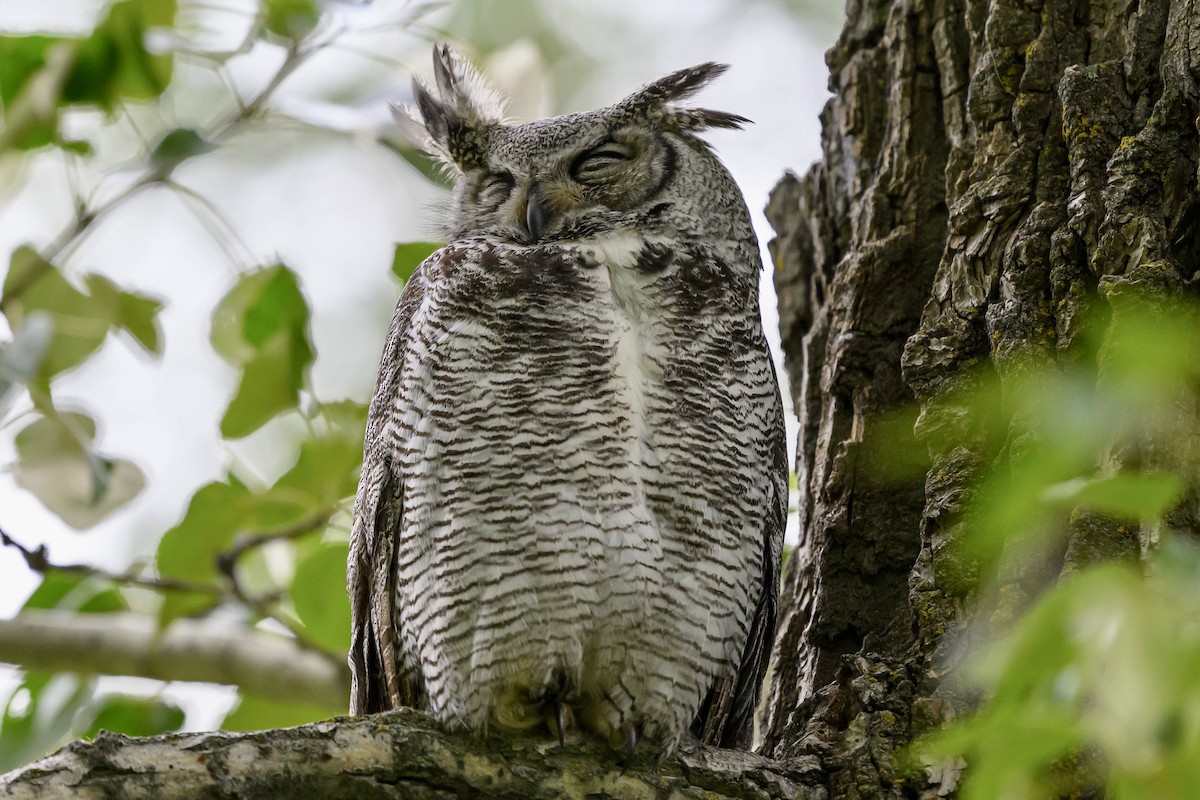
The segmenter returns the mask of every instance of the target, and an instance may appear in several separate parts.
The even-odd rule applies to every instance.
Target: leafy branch
[[[248,591],[239,577],[238,559],[247,552],[273,542],[292,540],[321,529],[327,525],[333,513],[331,510],[313,516],[284,530],[250,536],[238,537],[231,548],[219,554],[216,559],[217,568],[227,581],[233,596],[261,617],[271,619],[284,626],[300,646],[319,654],[340,665],[344,660],[342,654],[332,653],[312,637],[304,626],[296,624],[290,617],[279,610],[276,597],[255,594]]]
[[[348,646],[349,608],[343,589],[347,548],[344,537],[329,524],[353,496],[361,459],[365,406],[349,400],[318,401],[309,375],[316,353],[311,334],[311,310],[297,274],[286,263],[260,263],[240,235],[241,219],[231,219],[205,194],[178,181],[179,167],[232,142],[251,125],[267,117],[281,86],[316,54],[337,45],[353,25],[334,25],[315,0],[262,0],[232,47],[206,48],[175,20],[178,0],[110,0],[90,35],[0,36],[0,62],[6,66],[0,88],[0,150],[56,153],[70,174],[70,216],[53,237],[12,251],[0,296],[0,310],[14,336],[0,346],[0,417],[19,388],[31,403],[3,419],[14,431],[16,462],[5,467],[17,484],[76,530],[92,527],[143,491],[147,477],[134,462],[104,454],[98,421],[83,410],[56,407],[57,376],[81,366],[102,349],[110,333],[126,333],[151,358],[162,355],[161,299],[124,289],[100,273],[82,274],[62,268],[104,220],[151,187],[173,191],[238,269],[237,280],[211,314],[211,347],[237,373],[237,385],[219,424],[225,442],[243,439],[284,415],[307,424],[294,465],[274,481],[257,481],[235,458],[226,476],[194,490],[182,518],[161,536],[153,558],[116,571],[53,559],[45,545],[27,547],[0,530],[0,547],[12,548],[43,580],[16,619],[0,622],[0,636],[38,643],[43,656],[70,641],[71,630],[105,632],[119,615],[142,616],[136,636],[127,630],[100,643],[121,659],[140,661],[216,609],[236,610],[241,620],[271,622],[289,647],[330,672],[344,673],[342,654]],[[0,772],[9,758],[31,759],[70,732],[86,735],[95,682],[77,680],[73,694],[42,692],[60,669],[82,674],[88,670],[30,654],[18,689],[0,704]],[[67,140],[59,120],[72,108],[96,109],[132,132],[143,154],[115,171],[93,160],[90,142]],[[168,114],[174,64],[183,58],[214,74],[226,100],[214,118],[190,128]],[[287,701],[240,680],[232,682],[246,690],[225,726],[273,727],[317,718]],[[251,91],[239,90],[232,59],[265,43],[280,46],[278,67]],[[403,280],[424,254],[398,248],[393,269]],[[131,608],[128,588],[157,593],[157,612]],[[178,680],[188,656],[176,656],[171,667],[145,677]],[[177,727],[176,715],[156,716],[138,731],[149,732]],[[166,53],[144,47],[151,28],[170,36]],[[66,617],[84,611],[106,613],[104,626],[84,617],[74,629]],[[207,636],[226,628],[231,641],[249,632],[243,627],[211,624]],[[135,105],[158,104],[160,112],[151,124]],[[341,687],[321,713],[344,707]],[[162,709],[156,699],[142,709],[152,716]],[[64,620],[35,618],[43,612],[59,614]]]
[[[207,135],[184,129],[173,130],[164,135],[149,156],[149,165],[142,174],[118,194],[98,205],[77,204],[75,217],[55,239],[41,251],[42,258],[50,263],[68,248],[76,248],[96,222],[148,187],[169,184],[176,169],[189,159],[209,152],[226,141],[247,124],[261,115],[270,99],[286,79],[320,48],[302,46],[301,42],[293,42],[287,47],[284,61],[260,91],[246,104],[235,94],[237,110],[212,128]],[[21,286],[11,294],[18,297],[27,286]],[[4,301],[9,301],[10,292],[6,291]]]
[[[270,619],[285,627],[299,645],[338,665],[344,660],[342,654],[331,652],[278,608],[279,592],[253,593],[246,588],[238,573],[238,561],[248,553],[271,542],[293,540],[318,531],[327,525],[332,514],[332,510],[313,516],[294,526],[271,533],[239,537],[232,547],[217,554],[214,560],[217,570],[224,578],[224,584],[144,574],[137,566],[118,572],[112,572],[96,566],[76,563],[57,563],[52,560],[44,543],[35,548],[26,547],[0,527],[0,545],[16,550],[31,570],[43,575],[52,572],[94,578],[121,586],[138,587],[165,593],[178,592],[208,596],[217,602],[236,601],[246,606],[263,619]]]

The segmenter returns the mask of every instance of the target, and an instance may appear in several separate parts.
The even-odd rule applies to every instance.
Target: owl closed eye
[[[501,105],[476,74],[461,64],[449,50],[440,50],[436,62],[437,93],[418,79],[414,81],[415,107],[397,107],[396,118],[412,141],[441,160],[455,176],[456,185],[445,223],[448,239],[482,232],[526,244],[577,238],[582,230],[592,234],[645,228],[650,210],[674,206],[678,225],[690,217],[718,214],[736,188],[698,133],[709,128],[738,128],[748,120],[730,113],[675,106],[725,70],[725,66],[710,63],[677,72],[650,84],[611,107],[520,125],[504,125]],[[698,235],[705,235],[703,219],[692,225]]]

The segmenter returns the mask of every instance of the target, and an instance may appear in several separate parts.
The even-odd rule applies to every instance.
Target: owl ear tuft
[[[433,47],[435,90],[420,78],[413,78],[414,106],[392,105],[392,111],[402,133],[412,144],[457,169],[464,170],[484,163],[490,130],[503,123],[504,104],[497,93],[489,87],[481,75],[446,44]]]
[[[674,72],[642,87],[619,105],[646,116],[668,130],[696,132],[711,128],[739,129],[751,120],[736,114],[701,108],[682,108],[672,104],[688,99],[713,80],[728,70],[729,65],[710,62],[701,64]]]

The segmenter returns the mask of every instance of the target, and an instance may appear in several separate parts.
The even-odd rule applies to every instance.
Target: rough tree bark
[[[692,749],[660,762],[648,754],[622,766],[612,751],[602,752],[589,743],[560,746],[554,741],[446,734],[427,715],[403,709],[369,717],[335,720],[289,729],[247,734],[205,733],[136,738],[104,734],[91,743],[76,743],[0,781],[0,797],[22,800],[78,799],[163,800],[293,800],[442,799],[550,800],[554,798],[671,798],[675,800],[721,800],[737,798],[818,800],[824,797],[814,759],[795,759],[785,765],[751,754],[711,748]]]
[[[849,0],[847,25],[828,57],[834,96],[823,113],[823,159],[802,178],[786,176],[773,193],[767,213],[780,236],[772,243],[785,352],[802,433],[799,450],[803,544],[787,565],[765,752],[776,757],[819,754],[829,795],[836,798],[933,797],[948,789],[936,775],[900,775],[896,748],[943,720],[958,701],[938,680],[951,665],[938,646],[962,618],[948,545],[959,537],[972,480],[995,454],[951,398],[984,365],[1003,383],[1028,363],[1062,363],[1076,358],[1084,310],[1108,310],[1113,299],[1134,285],[1165,301],[1186,293],[1200,263],[1200,197],[1197,186],[1200,49],[1200,5],[1190,0]],[[880,485],[866,457],[887,413],[915,400],[921,408],[912,448],[926,452],[922,433],[951,430],[956,445],[932,450],[924,483]],[[1057,563],[1039,566],[1049,579],[1101,557],[1138,551],[1139,538],[1099,518],[1079,516]],[[1200,532],[1194,493],[1171,521],[1180,529]]]
[[[1031,359],[1050,364],[1074,359],[1085,309],[1106,307],[1130,286],[1147,287],[1165,302],[1188,291],[1200,263],[1200,131],[1200,0],[849,0],[845,30],[828,57],[834,96],[822,114],[824,158],[802,178],[784,177],[769,204],[784,345],[801,433],[798,460],[802,545],[788,561],[762,751],[775,760],[708,750],[622,769],[598,750],[447,736],[413,713],[248,735],[195,735],[136,740],[108,737],[64,751],[0,781],[0,797],[167,797],[177,775],[195,781],[194,797],[731,797],[878,798],[942,796],[951,790],[937,775],[903,774],[896,753],[912,736],[940,723],[960,702],[939,681],[950,665],[938,646],[961,621],[963,602],[947,547],[961,532],[972,480],[995,454],[994,446],[964,420],[951,395],[984,364],[1004,382]],[[926,454],[925,432],[952,429],[954,445],[931,449],[925,481],[881,483],[867,457],[888,413],[916,400],[921,412],[911,448]],[[1137,553],[1141,539],[1099,519],[1080,516],[1049,577],[1112,554]],[[1176,513],[1175,527],[1200,532],[1200,505],[1194,492]]]

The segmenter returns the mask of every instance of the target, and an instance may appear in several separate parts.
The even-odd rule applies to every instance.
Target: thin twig
[[[222,138],[237,127],[257,116],[276,89],[316,50],[302,50],[297,42],[289,46],[283,63],[264,88],[234,116],[214,132],[213,141]]]
[[[232,546],[218,555],[217,560],[218,571],[228,575],[242,555],[248,550],[257,548],[274,541],[290,540],[318,530],[326,525],[335,511],[331,509],[312,516],[295,525],[278,531],[248,536],[244,535],[236,538]]]
[[[157,182],[161,177],[160,171],[153,171],[143,175],[112,198],[97,207],[80,209],[73,223],[65,230],[48,246],[40,254],[43,261],[50,262],[69,246],[74,246],[97,220],[145,188]],[[22,291],[29,286],[21,286]],[[12,293],[19,296],[20,291]]]
[[[166,578],[148,576],[135,572],[133,568],[120,573],[111,572],[91,565],[54,563],[49,558],[47,549],[44,544],[32,549],[26,547],[15,540],[0,527],[0,544],[17,550],[31,570],[44,575],[53,572],[82,575],[121,584],[165,591],[180,591],[219,596],[224,594],[223,588],[216,585]]]
[[[307,631],[274,608],[280,597],[279,593],[256,595],[246,590],[237,574],[237,559],[248,550],[273,541],[296,538],[319,529],[332,515],[332,511],[311,518],[291,528],[268,534],[246,537],[218,556],[217,567],[226,580],[227,587],[181,580],[142,575],[131,569],[117,574],[91,565],[53,563],[44,544],[31,549],[18,542],[0,527],[0,545],[15,548],[30,569],[43,575],[53,572],[83,575],[123,585],[140,587],[161,591],[181,591],[234,598],[264,619],[272,619],[284,626],[295,639],[298,645],[323,657],[335,664],[341,664],[342,656],[330,652],[308,635]]]
[[[284,530],[239,538],[230,549],[217,556],[217,567],[226,579],[231,593],[241,602],[263,618],[274,620],[285,627],[299,645],[336,663],[341,663],[341,655],[332,653],[310,637],[306,630],[274,607],[278,597],[255,595],[247,591],[239,577],[237,567],[238,559],[248,550],[262,546],[272,541],[289,540],[318,530],[328,522],[333,513],[331,509]]]
[[[172,164],[169,168],[155,167],[149,169],[129,186],[114,197],[95,208],[80,207],[72,223],[42,251],[41,256],[48,263],[69,246],[75,247],[97,220],[147,186],[166,181],[178,164]],[[223,123],[216,126],[207,138],[211,142],[218,142],[244,123],[257,116],[271,96],[287,77],[320,48],[316,47],[305,49],[298,43],[293,43],[288,49],[284,62],[263,89],[247,104],[242,104],[240,98],[234,95],[239,109]],[[18,291],[10,291],[5,297],[5,301],[9,302],[28,287],[20,286]]]
[[[225,250],[225,254],[235,265],[240,260],[226,242],[231,242],[243,251],[241,257],[246,259],[246,263],[254,263],[254,253],[238,232],[234,225],[212,201],[199,192],[168,178],[163,181],[163,185],[179,193],[185,204],[196,203],[193,212],[205,227],[215,242]]]

